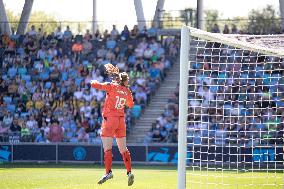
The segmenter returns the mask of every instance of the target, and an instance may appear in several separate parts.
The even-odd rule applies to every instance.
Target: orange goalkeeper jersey
[[[125,115],[124,110],[125,106],[131,108],[134,106],[133,97],[131,92],[128,88],[115,83],[101,83],[94,81],[91,82],[91,87],[101,90],[103,90],[106,92],[106,96],[102,114],[103,117],[114,116],[123,116]]]

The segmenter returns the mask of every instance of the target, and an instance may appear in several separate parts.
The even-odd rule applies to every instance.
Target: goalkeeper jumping
[[[105,174],[98,182],[99,185],[114,177],[111,169],[112,165],[112,156],[113,158],[112,150],[113,138],[116,138],[117,145],[122,157],[127,171],[128,181],[128,186],[132,185],[134,181],[134,176],[131,172],[131,156],[126,146],[126,130],[125,115],[124,111],[125,107],[132,108],[134,104],[133,101],[133,97],[128,85],[129,78],[126,72],[119,73],[119,69],[111,64],[106,64],[105,67],[108,74],[112,79],[112,83],[99,83],[98,81],[94,80],[91,81],[91,87],[101,90],[103,90],[106,92],[106,96],[103,108],[102,115],[103,117],[101,137],[103,145],[104,150],[104,154]]]

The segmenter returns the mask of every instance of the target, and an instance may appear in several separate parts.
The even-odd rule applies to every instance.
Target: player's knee
[[[111,149],[106,149],[105,148],[104,153],[112,153],[112,149],[110,148]]]
[[[126,150],[127,152],[127,148],[125,147],[120,147],[119,150],[119,151],[122,155]]]
[[[112,149],[109,149],[104,151],[104,156],[105,158],[110,157],[112,157],[113,156],[112,151]]]
[[[125,150],[121,152],[121,153],[123,157],[127,157],[130,156],[130,153],[126,147]]]

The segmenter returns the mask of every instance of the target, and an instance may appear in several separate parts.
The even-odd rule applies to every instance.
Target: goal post
[[[213,188],[219,189],[224,188],[277,188],[282,189],[284,185],[283,170],[284,106],[284,35],[252,35],[222,34],[212,33],[189,27],[183,25],[181,32],[180,67],[179,102],[178,147],[178,189]]]
[[[180,71],[179,104],[179,121],[178,134],[179,132],[178,139],[178,173],[178,189],[184,189],[186,186],[186,168],[187,148],[187,121],[188,103],[186,103],[188,98],[188,79],[187,81],[188,75],[188,68],[189,56],[188,56],[190,40],[189,37],[189,28],[185,27],[182,27],[181,34],[181,38],[180,61]]]

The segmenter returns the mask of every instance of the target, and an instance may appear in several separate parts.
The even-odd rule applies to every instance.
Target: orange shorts
[[[102,128],[101,137],[106,137],[119,138],[126,137],[126,128],[125,117],[104,117],[102,124]]]

